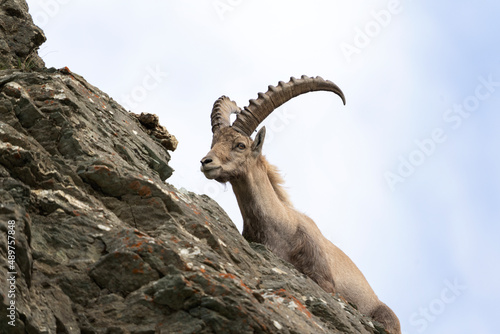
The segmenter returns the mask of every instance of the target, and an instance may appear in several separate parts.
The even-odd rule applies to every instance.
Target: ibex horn
[[[267,93],[258,93],[258,98],[250,100],[250,105],[240,112],[232,126],[236,130],[245,134],[251,136],[261,122],[272,112],[277,108],[289,100],[302,94],[314,91],[330,91],[339,95],[345,105],[345,98],[343,93],[339,87],[329,80],[325,80],[320,77],[311,78],[304,75],[299,79],[292,77],[288,83],[280,81],[277,87],[269,86]]]
[[[230,115],[233,113],[238,113],[242,110],[236,105],[236,103],[225,96],[221,96],[220,98],[216,100],[213,106],[211,117],[212,132],[215,134],[221,128],[230,126]]]

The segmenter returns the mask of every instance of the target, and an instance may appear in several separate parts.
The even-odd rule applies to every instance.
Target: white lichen
[[[279,330],[281,330],[283,327],[280,323],[275,320],[274,319],[273,323],[275,327]]]
[[[283,275],[287,275],[287,273],[286,272],[281,270],[281,269],[274,267],[276,268],[272,268],[271,270],[276,273],[279,274]]]
[[[293,310],[297,309],[299,307],[294,301],[290,301],[288,305],[288,309],[289,308]]]
[[[184,257],[191,258],[197,255],[201,255],[201,251],[199,247],[195,246],[193,248],[187,249],[189,248],[184,248],[180,250],[180,255]]]
[[[29,98],[29,96],[28,94],[21,85],[15,82],[7,82],[9,83],[5,84],[5,87],[8,87],[12,89],[18,90],[23,98]]]
[[[53,96],[53,99],[59,100],[63,100],[67,99],[67,97],[65,93],[63,92],[56,94]]]

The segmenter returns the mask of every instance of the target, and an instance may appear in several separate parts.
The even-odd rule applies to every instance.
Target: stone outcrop
[[[31,17],[28,11],[28,4],[23,0],[2,0],[0,3],[0,70],[15,68],[20,69],[39,69],[44,67],[44,63],[37,53],[38,46],[45,42],[46,38],[42,30],[33,24]]]
[[[172,173],[169,150],[176,149],[177,141],[160,123],[156,115],[129,113],[111,98],[68,69],[45,69],[35,50],[44,40],[43,32],[32,24],[24,1],[9,0],[0,2],[1,21],[0,39],[2,69],[0,78],[0,333],[240,333],[385,333],[378,325],[341,299],[325,292],[311,280],[258,244],[249,244],[241,235],[223,210],[211,198],[175,188],[164,182]],[[16,66],[16,59],[33,62],[36,66]]]

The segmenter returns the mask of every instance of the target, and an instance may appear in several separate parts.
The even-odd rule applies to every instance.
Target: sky
[[[379,297],[397,313],[405,334],[497,333],[500,295],[499,279],[500,235],[500,156],[497,148],[500,138],[500,47],[498,42],[500,3],[492,1],[464,1],[392,0],[386,1],[280,0],[270,1],[220,0],[164,1],[28,0],[31,15],[49,39],[38,51],[49,67],[68,67],[135,113],[145,112],[158,114],[161,122],[180,142],[169,163],[176,171],[166,182],[200,194],[205,193],[217,201],[242,231],[242,220],[231,186],[205,179],[199,168],[201,158],[209,151],[211,140],[210,112],[215,99],[226,94],[242,107],[270,85],[306,74],[332,80],[345,92],[347,105],[329,91],[305,94],[283,105],[263,122],[268,130],[263,150],[269,161],[280,169],[295,207],[313,218],[325,236],[350,256],[367,278]]]

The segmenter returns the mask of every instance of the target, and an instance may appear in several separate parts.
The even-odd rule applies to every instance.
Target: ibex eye
[[[242,150],[246,148],[246,145],[242,143],[238,143],[237,146],[237,148],[242,149]]]

